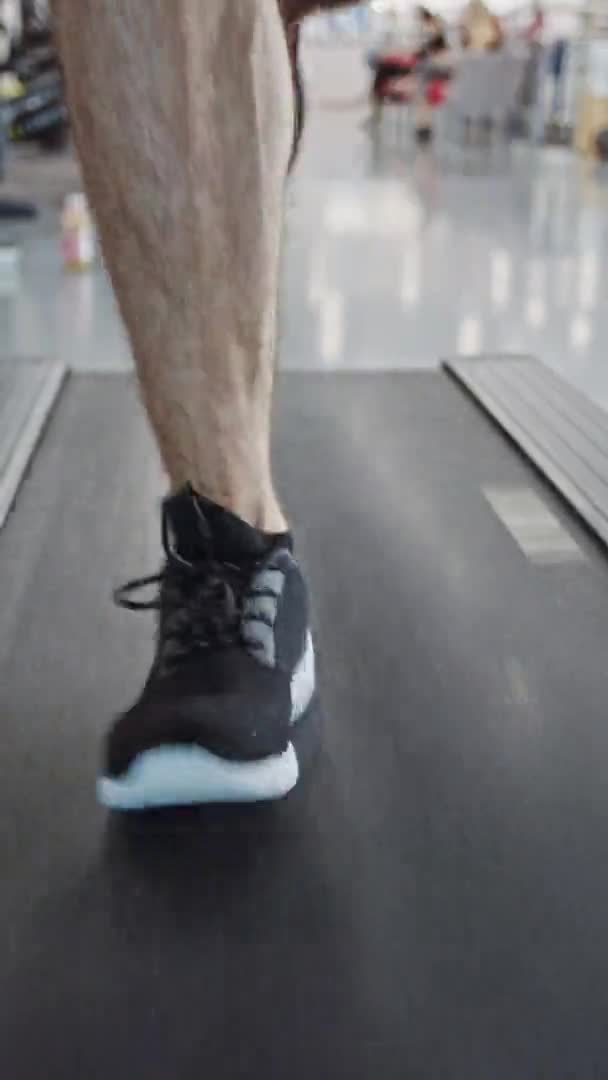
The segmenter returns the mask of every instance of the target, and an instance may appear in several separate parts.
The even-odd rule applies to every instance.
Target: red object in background
[[[426,101],[429,106],[434,107],[443,105],[447,99],[448,91],[448,81],[444,79],[430,81],[426,89]]]
[[[411,72],[417,61],[417,53],[390,53],[383,54],[376,59],[379,67],[399,68],[405,73]]]
[[[406,103],[411,100],[413,93],[410,76],[416,63],[416,54],[408,53],[389,53],[377,57],[375,61],[375,74],[373,90],[374,96],[377,101],[389,101]]]
[[[530,43],[540,43],[542,40],[542,36],[545,24],[545,17],[542,9],[539,7],[535,10],[533,18],[528,27],[524,30],[523,35],[524,39]]]

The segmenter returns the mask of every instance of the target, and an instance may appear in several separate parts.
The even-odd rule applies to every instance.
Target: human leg
[[[144,400],[173,489],[186,484],[267,531],[280,531],[285,524],[272,486],[269,451],[270,405],[274,363],[277,283],[283,192],[293,133],[292,93],[282,24],[275,5],[254,0],[204,0],[59,0],[59,31],[74,127],[86,183],[99,226],[105,258],[132,343]]]
[[[292,84],[283,23],[275,2],[252,0],[59,0],[59,33],[77,142],[89,195],[97,217],[105,256],[132,344],[144,399],[173,491],[163,508],[166,563],[158,579],[159,639],[151,675],[134,707],[120,717],[109,736],[101,797],[121,809],[179,803],[278,797],[293,787],[314,744],[317,709],[306,590],[271,482],[269,428],[283,189],[292,147],[294,126]],[[124,606],[138,606],[129,588],[119,596]]]

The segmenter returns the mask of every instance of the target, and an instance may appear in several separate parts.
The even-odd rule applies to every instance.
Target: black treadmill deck
[[[93,800],[98,744],[108,717],[135,693],[149,660],[153,627],[110,607],[110,588],[124,576],[153,568],[157,551],[154,499],[161,489],[155,456],[132,391],[121,378],[72,378],[0,542],[0,677],[3,735],[0,769],[1,1056],[9,1080],[201,1079],[352,1080],[519,1080],[599,1077],[608,1069],[605,993],[608,938],[606,661],[608,574],[601,554],[460,391],[443,375],[287,376],[280,385],[276,447],[278,475],[314,585],[327,719],[324,750],[315,773],[290,801],[277,806],[109,821]],[[529,559],[489,504],[485,490],[535,491],[580,548],[581,559],[544,566]]]

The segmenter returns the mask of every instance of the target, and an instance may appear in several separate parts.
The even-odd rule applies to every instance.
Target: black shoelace
[[[115,591],[114,598],[117,605],[131,611],[159,611],[159,630],[157,664],[165,667],[191,655],[194,650],[229,648],[239,640],[245,579],[244,569],[231,563],[218,560],[210,556],[193,562],[184,559],[172,543],[167,514],[163,511],[162,528],[162,540],[166,558],[165,566],[159,574],[131,581]],[[157,587],[157,593],[149,600],[136,600],[132,598],[135,593]]]

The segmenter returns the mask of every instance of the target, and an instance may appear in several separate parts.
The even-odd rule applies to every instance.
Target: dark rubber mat
[[[108,819],[93,799],[99,740],[110,715],[130,700],[144,674],[152,646],[153,625],[111,608],[110,589],[125,576],[153,570],[158,554],[155,500],[162,489],[155,455],[132,390],[121,378],[72,377],[0,541],[0,692],[3,737],[0,761],[0,1057],[9,1080],[201,1080],[338,1080],[533,1080],[604,1076],[607,1056],[605,991],[608,950],[606,643],[608,636],[608,576],[602,557],[464,395],[443,375],[291,376],[279,385],[276,469],[314,587],[327,717],[324,750],[315,773],[290,801],[270,808],[206,811],[123,823]],[[495,491],[533,488],[583,550],[580,562],[540,567],[529,561],[482,494],[488,484]]]

